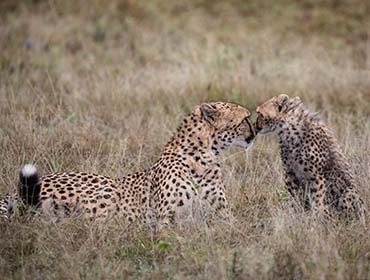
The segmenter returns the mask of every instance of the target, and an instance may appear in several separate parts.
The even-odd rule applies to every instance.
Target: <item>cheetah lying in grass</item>
[[[25,165],[20,173],[19,196],[24,203],[38,209],[41,213],[45,213],[60,217],[70,216],[74,213],[79,213],[92,219],[99,219],[114,215],[125,218],[129,222],[135,222],[167,224],[188,219],[207,220],[212,217],[220,217],[227,220],[231,218],[231,214],[225,194],[225,190],[218,160],[219,155],[230,147],[237,146],[244,148],[250,147],[255,135],[253,126],[249,120],[250,113],[243,107],[231,103],[216,102],[199,105],[195,107],[190,116],[186,117],[164,150],[158,161],[149,169],[118,179],[113,179],[95,174],[70,172],[49,174],[40,178],[34,165]],[[11,213],[12,207],[9,198],[3,200],[0,211],[6,216]]]
[[[349,165],[332,133],[318,117],[304,106],[298,97],[290,98],[286,95],[279,95],[265,102],[256,109],[257,117],[255,125],[257,133],[263,134],[271,132],[275,132],[278,136],[282,161],[285,173],[285,183],[288,191],[293,199],[306,209],[312,209],[326,216],[336,214],[342,217],[356,216],[363,217],[364,211],[363,202],[356,188]]]

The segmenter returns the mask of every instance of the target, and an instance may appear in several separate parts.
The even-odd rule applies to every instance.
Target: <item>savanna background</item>
[[[181,120],[195,105],[203,101],[226,101],[239,103],[253,111],[258,104],[275,94],[299,95],[308,106],[319,113],[335,132],[353,168],[357,184],[368,206],[370,199],[370,1],[355,0],[208,1],[204,0],[154,1],[117,0],[105,1],[27,0],[1,0],[0,8],[0,193],[15,192],[20,168],[25,163],[36,163],[41,173],[70,170],[90,171],[116,177],[148,167],[154,162]],[[321,279],[370,279],[370,228],[357,222],[323,226],[307,214],[292,211],[282,180],[282,171],[275,136],[258,136],[249,152],[238,149],[228,152],[222,159],[228,197],[237,221],[233,226],[220,225],[208,228],[204,225],[153,232],[138,228],[129,228],[121,221],[100,224],[90,223],[77,218],[56,223],[45,222],[26,215],[16,215],[11,222],[0,221],[0,279]]]

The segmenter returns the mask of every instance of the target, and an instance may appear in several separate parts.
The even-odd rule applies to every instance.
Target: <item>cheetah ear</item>
[[[288,101],[289,101],[289,96],[285,94],[280,94],[277,98],[276,102],[278,107],[278,111],[280,112],[284,110],[282,109],[286,109]]]
[[[219,115],[219,111],[210,105],[206,103],[204,103],[200,105],[200,109],[202,118],[209,123],[212,124],[216,121],[216,119]]]

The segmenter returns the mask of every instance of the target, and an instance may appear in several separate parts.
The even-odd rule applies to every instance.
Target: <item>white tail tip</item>
[[[36,169],[35,165],[31,164],[27,164],[25,165],[24,165],[21,171],[22,175],[22,176],[27,177],[29,177],[36,174],[37,173],[37,169]]]

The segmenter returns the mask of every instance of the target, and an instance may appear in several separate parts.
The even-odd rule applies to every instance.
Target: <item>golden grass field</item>
[[[91,171],[116,178],[150,166],[157,158],[179,123],[201,101],[226,101],[239,103],[251,110],[271,96],[282,93],[299,96],[313,110],[317,111],[335,132],[353,169],[359,189],[367,206],[370,199],[370,4],[360,0],[207,1],[203,0],[155,1],[115,0],[64,1],[60,0],[38,1],[2,0],[0,7],[0,193],[15,192],[20,168],[24,163],[36,163],[41,174],[57,171]],[[223,156],[222,161],[228,198],[237,221],[233,226],[220,225],[209,227],[203,225],[152,232],[146,229],[128,228],[122,220],[98,224],[75,218],[56,223],[45,222],[26,215],[16,215],[11,222],[0,221],[0,279],[366,279],[370,279],[370,220],[365,226],[358,222],[324,226],[306,213],[298,213],[292,210],[282,182],[282,171],[276,139],[273,135],[258,136],[251,150],[234,149]]]

